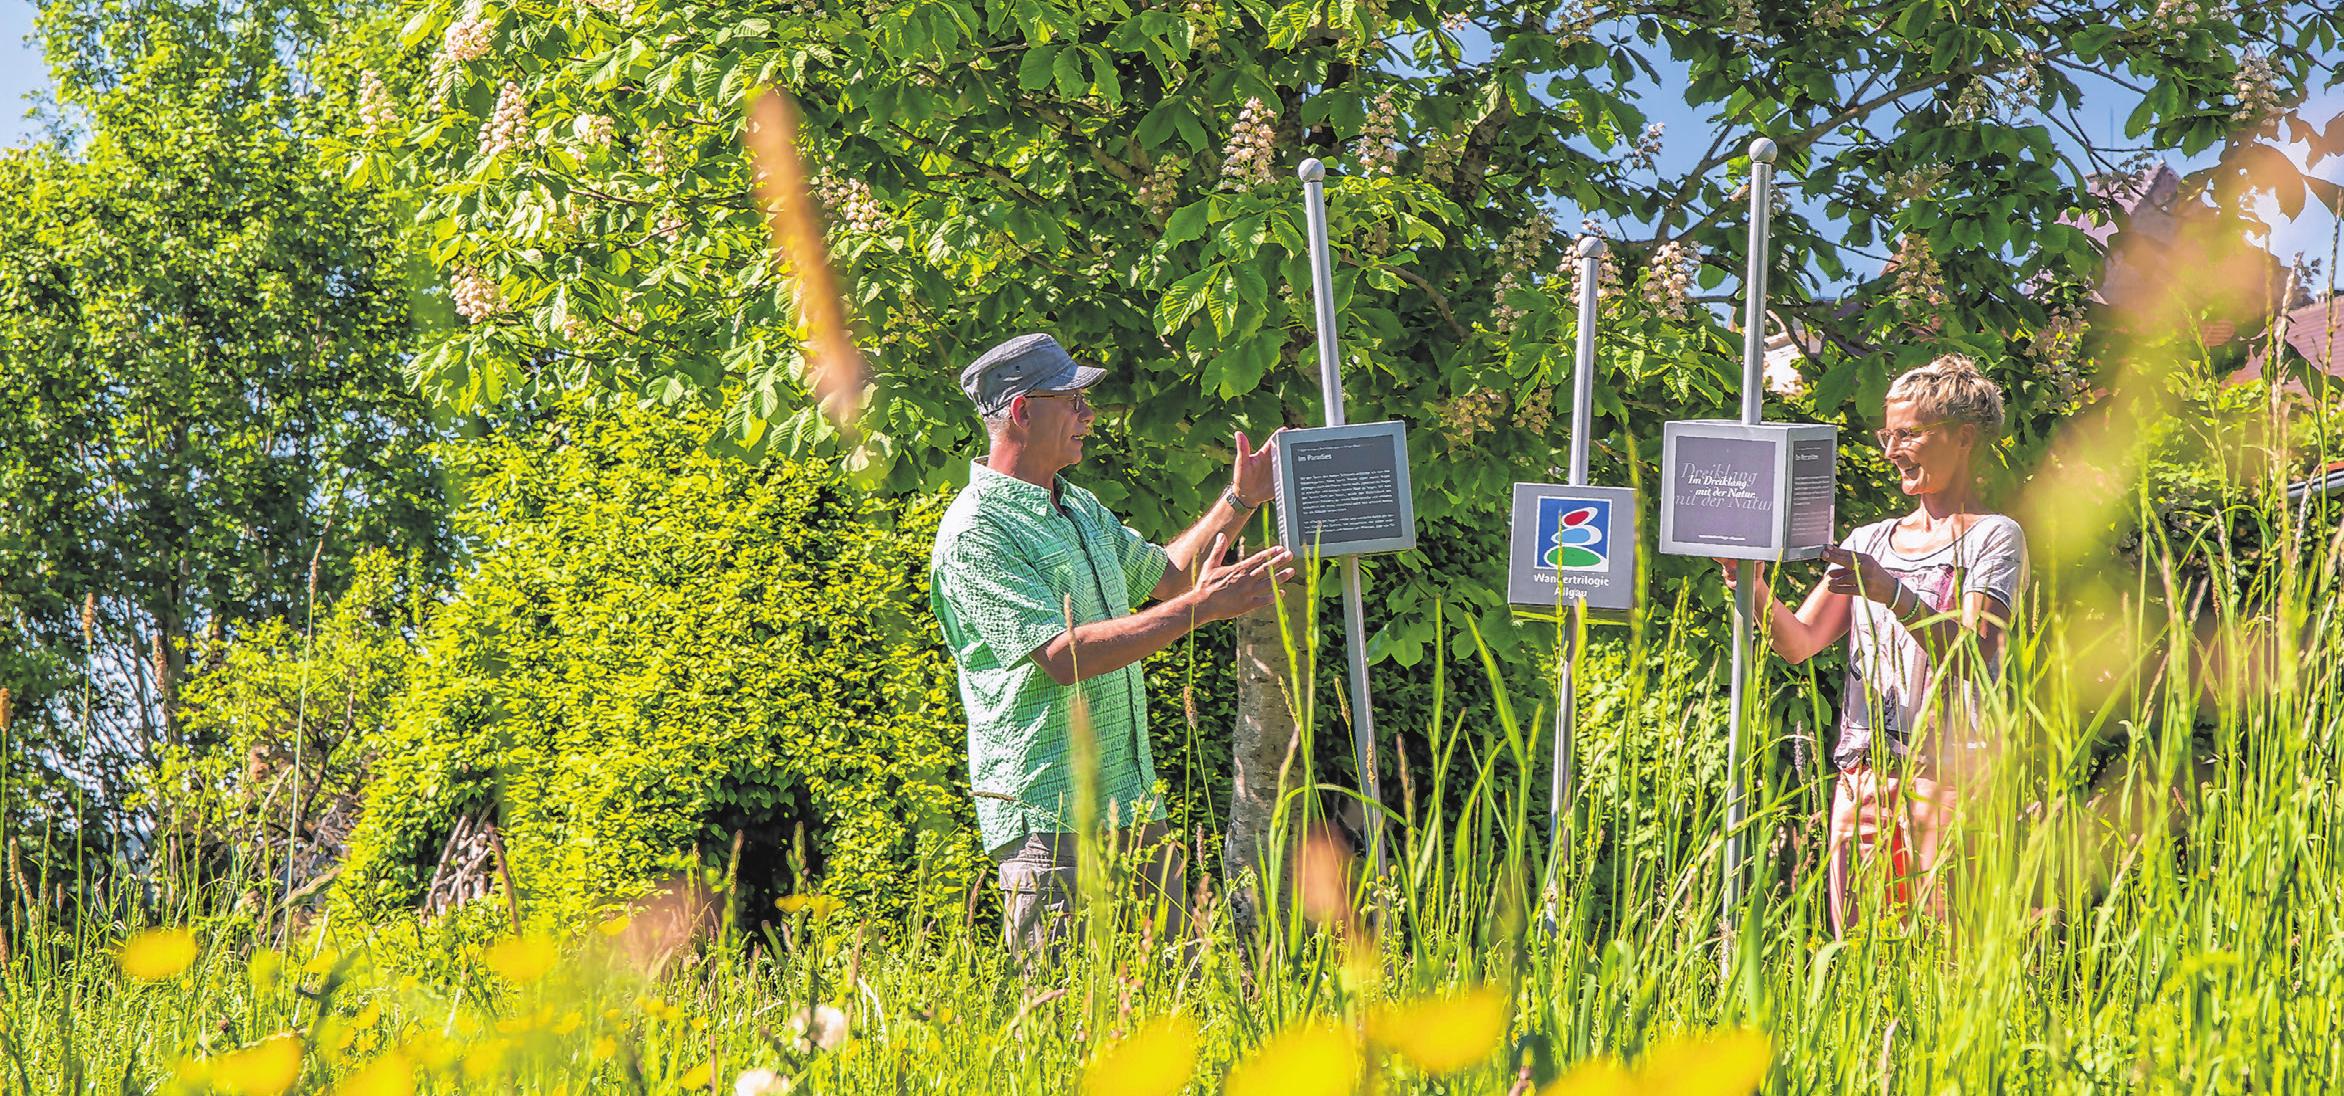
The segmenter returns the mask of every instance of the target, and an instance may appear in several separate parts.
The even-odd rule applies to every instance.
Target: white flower
[[[843,1044],[849,1035],[848,1019],[840,1009],[829,1005],[817,1005],[810,1010],[802,1011],[791,1018],[789,1024],[799,1050],[806,1053],[831,1050]]]
[[[528,136],[528,111],[526,102],[517,83],[508,79],[503,83],[490,117],[482,124],[479,135],[480,152],[483,157],[494,157],[518,147]]]
[[[361,74],[358,91],[358,113],[362,124],[372,133],[396,127],[399,121],[396,105],[378,74],[372,70],[366,70]]]
[[[473,267],[459,267],[452,275],[450,282],[451,297],[457,313],[470,323],[477,324],[486,321],[503,311],[504,307],[500,291],[495,281]]]
[[[596,114],[579,114],[573,121],[572,130],[574,138],[582,145],[607,147],[613,139],[615,123],[611,116]]]
[[[1902,239],[1893,262],[1896,295],[1909,302],[1934,308],[1946,303],[1946,289],[1939,264],[1924,237],[1908,233]]]
[[[1665,124],[1656,122],[1647,125],[1643,134],[1629,153],[1629,160],[1632,165],[1641,168],[1649,168],[1653,166],[1656,157],[1662,146]]]
[[[1168,156],[1157,162],[1138,188],[1137,202],[1159,225],[1167,220],[1179,203],[1181,177],[1187,162],[1181,158]]]
[[[1687,315],[1692,270],[1697,266],[1698,257],[1680,241],[1668,241],[1655,248],[1649,262],[1642,288],[1644,298],[1662,317],[1680,321]]]
[[[794,1084],[789,1078],[781,1076],[771,1069],[761,1067],[743,1071],[736,1079],[734,1090],[735,1096],[784,1096],[792,1090]]]
[[[467,63],[484,57],[490,49],[493,24],[480,14],[470,13],[450,24],[443,37],[442,52],[448,61],[458,64]]]
[[[832,216],[848,231],[867,234],[881,233],[889,227],[888,218],[867,183],[859,179],[840,179],[824,173],[815,179],[816,194]]]
[[[673,153],[672,139],[665,129],[653,132],[644,143],[642,155],[645,170],[651,174],[662,176],[666,174]]]
[[[1242,108],[1229,141],[1223,151],[1222,177],[1242,190],[1275,183],[1276,137],[1274,127],[1275,113],[1258,98],[1251,98]]]
[[[1391,92],[1386,90],[1378,96],[1367,115],[1358,142],[1358,156],[1365,175],[1392,175],[1396,173],[1398,157],[1398,110]]]
[[[2234,93],[2238,103],[2232,115],[2234,121],[2247,127],[2258,127],[2283,109],[2276,75],[2270,63],[2259,50],[2249,48],[2243,53],[2234,76]]]
[[[1516,289],[1531,286],[1534,275],[1534,263],[1553,232],[1552,221],[1542,212],[1511,232],[1501,245],[1497,257],[1501,272],[1494,293],[1496,305],[1491,318],[1492,330],[1502,339],[1509,338],[1516,326],[1527,314],[1508,300]],[[1470,437],[1473,431],[1467,429],[1465,436]]]

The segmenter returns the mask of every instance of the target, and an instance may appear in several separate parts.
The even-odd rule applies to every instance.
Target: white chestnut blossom
[[[1185,159],[1168,156],[1157,161],[1138,187],[1136,199],[1139,206],[1158,224],[1166,222],[1179,203],[1180,193],[1180,179],[1186,165]]]
[[[376,133],[396,128],[400,120],[396,105],[379,75],[373,69],[361,73],[358,91],[358,113],[361,123],[369,132]]]
[[[484,157],[494,157],[517,148],[528,138],[528,109],[520,87],[514,81],[506,80],[502,85],[490,117],[482,123],[479,134],[480,153]]]
[[[1492,329],[1501,340],[1509,338],[1526,313],[1509,300],[1515,290],[1532,286],[1534,277],[1534,264],[1553,233],[1553,226],[1547,215],[1542,212],[1509,234],[1502,243],[1497,254],[1500,276],[1494,290],[1495,304],[1491,320]]]
[[[1687,316],[1692,273],[1698,262],[1698,255],[1682,242],[1673,240],[1662,243],[1655,249],[1649,259],[1641,293],[1657,314],[1672,320],[1682,320]]]
[[[1357,144],[1359,161],[1364,175],[1392,175],[1396,173],[1398,158],[1398,110],[1392,93],[1388,90],[1379,94],[1367,114]]]
[[[1274,127],[1275,114],[1260,98],[1248,99],[1240,112],[1231,137],[1223,151],[1222,178],[1242,191],[1275,183],[1276,137]]]
[[[466,266],[455,269],[450,280],[450,293],[456,312],[469,323],[477,324],[488,320],[503,312],[505,305],[496,282],[474,267]]]
[[[575,116],[572,126],[573,137],[582,146],[607,148],[612,142],[615,130],[615,120],[607,115],[587,113]]]
[[[2242,55],[2233,79],[2234,93],[2237,103],[2232,115],[2233,120],[2242,126],[2258,127],[2284,110],[2276,75],[2268,59],[2258,50],[2249,47]]]
[[[489,52],[494,24],[476,10],[468,13],[449,25],[443,36],[441,55],[454,64],[463,64],[480,59]]]
[[[886,215],[867,183],[860,179],[840,179],[825,172],[814,180],[814,188],[819,199],[834,219],[848,231],[869,234],[884,232],[888,226]]]

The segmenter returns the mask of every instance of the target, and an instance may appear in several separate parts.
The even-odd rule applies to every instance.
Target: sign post
[[[1345,554],[1340,562],[1349,668],[1354,756],[1367,802],[1363,815],[1372,862],[1379,876],[1384,866],[1382,807],[1376,760],[1373,707],[1369,690],[1361,576],[1357,555]],[[1300,163],[1297,174],[1304,185],[1312,274],[1320,378],[1327,428],[1346,426],[1336,333],[1323,163],[1312,157]],[[1280,440],[1280,461],[1288,462],[1295,431]],[[1409,513],[1407,541],[1413,546],[1413,513]],[[1288,479],[1282,469],[1280,479],[1282,492]]]
[[[1721,900],[1721,971],[1730,974],[1743,871],[1741,850],[1745,812],[1744,731],[1747,680],[1750,670],[1759,568],[1755,561],[1743,559],[1735,563],[1736,575],[1732,644],[1727,779],[1727,812],[1723,848],[1723,878]],[[1768,289],[1772,175],[1777,149],[1771,140],[1761,137],[1751,142],[1750,213],[1745,291],[1741,424],[1755,426],[1762,419],[1765,304]]]
[[[1743,904],[1748,693],[1753,673],[1759,562],[1814,558],[1833,541],[1837,427],[1812,424],[1763,423],[1763,363],[1775,144],[1762,137],[1751,142],[1749,257],[1744,289],[1742,388],[1739,420],[1674,421],[1664,425],[1660,549],[1665,553],[1735,560],[1726,803],[1720,906],[1721,970],[1731,977],[1737,918]]]
[[[1554,879],[1570,834],[1569,809],[1575,778],[1576,665],[1583,627],[1590,620],[1625,621],[1634,609],[1636,498],[1630,489],[1588,486],[1594,379],[1593,355],[1603,239],[1589,235],[1578,242],[1578,318],[1566,484],[1516,483],[1514,488],[1507,600],[1519,614],[1557,623],[1556,703],[1549,803],[1550,840],[1544,917],[1550,929],[1555,925],[1559,897]]]

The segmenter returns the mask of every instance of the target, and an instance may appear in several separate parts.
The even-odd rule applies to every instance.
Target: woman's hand
[[[1729,597],[1733,596],[1737,589],[1737,573],[1739,565],[1745,561],[1713,557],[1713,561],[1719,564],[1723,578]],[[1765,564],[1753,562],[1756,573],[1757,588],[1762,598],[1767,591]]]
[[[1872,555],[1837,547],[1827,547],[1822,550],[1822,558],[1832,565],[1825,577],[1825,588],[1835,593],[1861,597],[1874,602],[1894,607],[1902,590],[1901,583]]]

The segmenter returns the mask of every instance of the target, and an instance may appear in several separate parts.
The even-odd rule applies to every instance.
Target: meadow
[[[269,904],[233,877],[186,884],[124,870],[82,915],[60,922],[35,901],[14,909],[0,1030],[0,1087],[23,1092],[1181,1092],[1592,1092],[2307,1091],[2343,1073],[2344,949],[2335,844],[2344,813],[2333,787],[2344,627],[2337,617],[2339,542],[2318,501],[2291,503],[2278,490],[2228,509],[2186,541],[2150,534],[2129,563],[2078,566],[2051,537],[2001,687],[1982,701],[1992,740],[1965,793],[1955,855],[1936,881],[1946,913],[1893,906],[1841,940],[1825,927],[1816,774],[1769,768],[1755,788],[1750,829],[1755,884],[1726,933],[1719,930],[1722,786],[1704,741],[1718,737],[1723,680],[1674,672],[1693,651],[1595,644],[1587,674],[1612,681],[1580,722],[1580,780],[1565,841],[1549,855],[1541,756],[1552,723],[1533,687],[1501,695],[1494,727],[1448,712],[1400,737],[1429,754],[1434,779],[1389,818],[1390,869],[1380,877],[1329,835],[1321,811],[1346,799],[1344,774],[1311,772],[1305,742],[1277,826],[1264,928],[1239,934],[1227,898],[1207,886],[1192,935],[1159,941],[1096,872],[1081,945],[1027,975],[1010,964],[988,915],[887,924],[823,895],[796,895],[755,932],[712,914],[731,882],[713,875],[563,933],[514,935],[503,903],[480,901],[431,923],[357,924]],[[1329,712],[1305,713],[1304,734],[1328,733]],[[1761,743],[1804,730],[1761,724]]]

